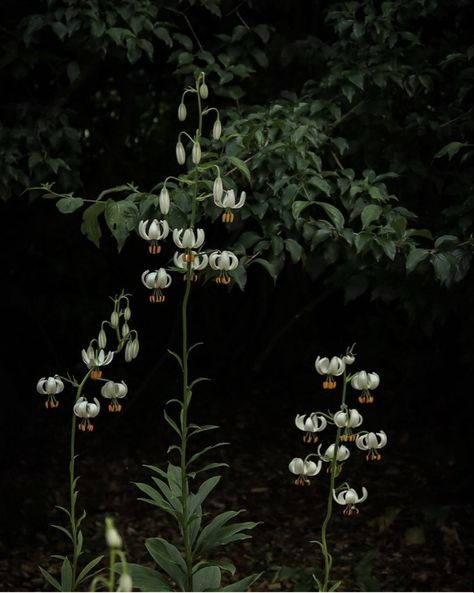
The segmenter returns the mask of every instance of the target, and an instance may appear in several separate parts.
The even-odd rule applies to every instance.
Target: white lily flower
[[[189,250],[184,255],[183,261],[188,262],[192,262],[195,256],[192,250],[196,250],[202,246],[205,238],[205,234],[203,229],[195,229],[188,228],[186,229],[173,229],[173,240],[178,248]]]
[[[228,272],[237,268],[239,261],[236,255],[230,251],[226,250],[221,251],[217,250],[210,254],[209,259],[209,264],[212,269],[220,272],[218,276],[215,279],[216,283],[228,285],[231,281],[231,278]]]
[[[222,221],[226,223],[231,223],[234,219],[234,213],[230,210],[241,209],[245,203],[246,199],[246,192],[244,191],[241,192],[239,201],[236,204],[236,198],[235,193],[233,189],[224,192],[224,196],[219,196],[214,193],[214,203],[219,207],[225,209],[225,211],[222,216]]]
[[[320,472],[322,465],[321,459],[316,463],[312,461],[307,461],[300,458],[295,458],[289,463],[289,468],[290,472],[298,476],[294,483],[297,485],[309,485],[311,480],[307,479],[316,475]]]
[[[366,500],[368,495],[367,489],[364,487],[362,487],[362,496],[358,496],[358,495],[354,488],[346,487],[338,493],[333,489],[333,497],[336,502],[341,505],[345,506],[345,509],[343,510],[343,514],[349,516],[360,513],[359,510],[355,505]]]
[[[128,388],[124,381],[118,382],[111,381],[107,381],[101,388],[101,393],[104,398],[111,400],[108,406],[108,410],[111,412],[121,412],[122,406],[118,401],[118,399],[121,399],[126,396],[128,392]]]
[[[366,458],[369,461],[379,461],[381,458],[381,454],[376,450],[383,448],[387,443],[387,437],[385,431],[381,431],[376,433],[370,432],[358,433],[356,440],[356,445],[359,449],[368,451]]]
[[[201,271],[207,266],[208,262],[208,254],[201,254],[195,251],[191,251],[190,253],[183,253],[175,252],[173,260],[176,267],[180,269],[181,271],[186,273],[188,269],[188,261],[185,261],[191,256],[192,258],[189,262],[192,272],[191,281],[197,281],[198,277],[196,272]],[[183,277],[184,281],[186,278],[186,274]]]
[[[323,431],[327,425],[327,421],[324,416],[313,413],[308,415],[297,415],[295,419],[295,425],[301,430],[305,432],[303,439],[304,442],[317,442],[319,437],[315,433]]]
[[[73,408],[74,414],[78,417],[82,419],[78,426],[78,429],[84,431],[93,431],[93,425],[90,420],[98,415],[100,410],[100,403],[97,398],[94,398],[94,403],[89,403],[85,397],[80,397],[77,401]]]
[[[108,365],[112,362],[114,354],[111,350],[106,355],[103,349],[96,350],[91,346],[89,346],[86,351],[84,348],[81,353],[83,362],[88,368],[92,370],[90,375],[91,379],[98,379],[102,376],[102,372],[99,367]]]
[[[340,358],[335,356],[330,359],[326,357],[321,358],[319,355],[315,362],[315,367],[317,372],[322,375],[326,375],[326,379],[323,383],[323,389],[334,389],[336,386],[336,381],[334,380],[334,376],[338,376],[344,373],[345,369],[345,362]]]
[[[150,302],[155,303],[160,303],[165,301],[165,296],[162,292],[162,290],[169,287],[172,281],[171,277],[163,267],[158,270],[153,271],[145,270],[141,277],[142,282],[148,289],[153,290],[149,297]]]
[[[362,424],[363,419],[357,410],[353,409],[348,409],[345,411],[339,411],[334,414],[333,419],[336,426],[340,428],[344,428],[343,434],[341,436],[341,441],[352,441],[356,438],[352,431],[353,428],[356,428]]]
[[[55,396],[62,392],[64,389],[64,383],[57,374],[51,377],[44,377],[39,380],[36,387],[38,392],[42,395],[47,395],[47,398],[45,402],[45,408],[55,408],[59,406],[59,402],[57,400]]]
[[[161,247],[159,241],[163,240],[169,235],[169,226],[166,220],[161,220],[153,219],[152,221],[146,220],[140,221],[138,229],[139,235],[145,240],[150,242],[149,249],[149,253],[156,254],[160,253]]]
[[[327,462],[331,462],[333,460],[335,453],[335,444],[330,444],[327,448],[323,455],[321,452],[321,445],[318,446],[318,454],[321,459]],[[349,449],[344,445],[339,445],[338,449],[337,447],[336,459],[338,462],[342,462],[348,459],[350,455]]]
[[[374,398],[369,390],[372,390],[378,387],[380,383],[380,378],[378,374],[374,372],[368,373],[365,371],[360,371],[353,376],[351,380],[351,385],[353,388],[362,392],[358,399],[359,402],[364,404],[365,403],[369,404],[373,402]]]

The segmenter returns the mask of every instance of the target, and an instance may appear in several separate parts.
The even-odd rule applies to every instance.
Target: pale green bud
[[[199,90],[201,98],[203,99],[207,99],[209,95],[209,91],[208,86],[204,83],[200,86],[200,90]]]
[[[114,328],[118,327],[119,323],[119,315],[117,311],[114,311],[111,315],[110,322],[112,327]]]
[[[127,306],[124,310],[123,315],[125,320],[128,321],[131,317],[131,309]]]
[[[160,193],[159,200],[159,205],[161,213],[165,216],[168,214],[170,207],[170,200],[169,193],[166,187],[163,187]]]
[[[107,343],[107,339],[105,331],[102,329],[101,329],[98,336],[98,345],[100,349],[104,349],[105,348]]]
[[[130,329],[127,323],[125,322],[122,327],[121,333],[122,331],[122,337],[125,338],[126,338],[129,333],[130,333]]]
[[[131,362],[133,358],[132,353],[132,342],[133,341],[129,340],[126,345],[125,350],[125,361],[127,362]]]
[[[122,573],[119,578],[118,586],[117,591],[120,592],[131,592],[133,589],[133,583],[131,575],[127,573]]]
[[[221,136],[222,131],[222,127],[221,122],[219,118],[217,118],[213,126],[212,132],[212,136],[214,140],[219,140]]]
[[[201,160],[201,148],[199,142],[195,142],[193,146],[192,153],[192,160],[193,164],[198,165]]]
[[[185,164],[186,160],[186,155],[184,147],[181,141],[178,141],[176,147],[176,156],[178,164],[183,165]]]
[[[222,197],[223,193],[223,185],[222,180],[220,176],[218,176],[215,180],[213,186],[213,194],[214,200],[220,201]]]
[[[137,336],[131,343],[131,354],[133,359],[137,357],[139,352],[139,341]]]
[[[115,527],[114,527],[112,519],[106,517],[106,523],[105,536],[107,545],[111,548],[122,548],[122,539]]]
[[[187,115],[187,111],[186,107],[184,103],[180,103],[179,107],[178,108],[178,117],[179,121],[183,121],[185,120]]]

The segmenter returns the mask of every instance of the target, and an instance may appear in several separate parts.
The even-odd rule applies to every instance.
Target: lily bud
[[[122,548],[122,539],[117,530],[114,526],[112,521],[110,518],[106,518],[106,525],[105,536],[107,545],[111,548]]]
[[[208,86],[204,83],[200,86],[200,90],[199,90],[201,98],[203,99],[207,99],[209,95],[209,91]]]
[[[193,164],[198,165],[201,160],[201,148],[199,142],[195,142],[193,146],[192,153],[192,160]]]
[[[123,339],[124,337],[125,339],[130,332],[130,329],[127,323],[124,323],[121,330]]]
[[[131,355],[133,359],[137,357],[139,352],[139,341],[137,336],[131,343]]]
[[[114,311],[111,315],[110,322],[112,327],[114,328],[118,327],[119,321],[119,315],[117,311]]]
[[[214,140],[219,140],[222,132],[222,127],[221,122],[219,118],[217,118],[213,126],[212,132],[212,136]]]
[[[131,362],[133,358],[132,353],[132,346],[133,342],[129,340],[126,345],[125,350],[125,362]]]
[[[117,591],[120,592],[131,592],[133,589],[133,583],[131,575],[127,573],[122,573],[119,578],[118,587]]]
[[[215,179],[213,187],[213,196],[215,201],[220,201],[222,197],[223,193],[223,187],[222,178],[219,176]]]
[[[98,336],[98,345],[100,349],[104,349],[106,347],[107,339],[105,331],[102,329],[101,329]]]
[[[124,318],[127,322],[131,317],[131,310],[128,306],[124,309],[123,316],[124,314]]]
[[[170,200],[169,193],[166,187],[163,187],[160,193],[159,200],[159,205],[161,213],[166,216],[168,214],[170,207]]]
[[[178,117],[179,121],[183,121],[185,120],[187,115],[187,111],[186,107],[184,103],[180,103],[179,107],[178,108]]]
[[[178,141],[176,147],[176,156],[178,164],[183,165],[185,164],[186,160],[186,155],[184,147],[181,141]]]

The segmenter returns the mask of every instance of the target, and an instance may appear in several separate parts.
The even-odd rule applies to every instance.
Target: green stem
[[[77,493],[75,489],[76,484],[75,469],[75,461],[76,457],[75,450],[77,418],[73,411],[72,416],[70,442],[69,482],[70,510],[70,522],[73,547],[72,576],[72,590],[76,591],[77,566],[80,553],[78,538],[78,528],[76,514]],[[81,396],[84,386],[90,375],[91,371],[90,369],[77,387],[75,404]]]
[[[182,526],[184,550],[187,573],[186,591],[193,592],[193,556],[189,530],[190,520],[188,513],[188,503],[189,487],[187,469],[188,412],[191,398],[191,392],[189,386],[188,353],[188,321],[187,316],[192,276],[192,263],[188,262],[186,274],[186,285],[182,303],[181,315],[182,321],[182,326],[183,398],[181,416],[181,496],[183,511],[183,521]],[[190,224],[190,229],[195,227],[197,209],[197,193],[199,173],[197,165],[194,170],[194,191]],[[199,122],[196,138],[199,142],[202,130],[202,106],[199,92],[200,78],[196,84],[197,91]]]
[[[328,525],[332,516],[333,506],[333,493],[335,485],[337,462],[337,456],[340,440],[341,428],[338,426],[336,434],[334,453],[330,468],[330,484],[327,505],[326,515],[321,528],[321,547],[324,559],[324,579],[321,590],[323,592],[327,592],[329,584],[331,568],[332,568],[332,558],[328,551],[327,542],[327,531]],[[341,409],[345,404],[347,386],[346,377],[346,371],[344,371],[343,378],[343,387],[341,403]]]

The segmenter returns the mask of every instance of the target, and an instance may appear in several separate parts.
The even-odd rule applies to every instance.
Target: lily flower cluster
[[[101,406],[97,396],[90,401],[82,393],[88,380],[104,382],[99,392],[108,402],[108,411],[113,412],[120,412],[123,406],[118,402],[128,394],[128,388],[124,381],[116,382],[102,378],[103,368],[111,363],[120,352],[124,351],[125,362],[130,362],[137,357],[139,350],[139,343],[137,331],[129,327],[131,315],[128,295],[122,294],[113,299],[114,307],[109,320],[103,321],[97,338],[93,339],[81,353],[82,360],[87,370],[85,375],[81,382],[70,376],[64,377],[57,375],[41,378],[37,383],[37,390],[40,395],[46,395],[45,408],[57,408],[59,404],[57,396],[64,391],[64,382],[69,383],[76,391],[76,399],[73,405],[73,414],[80,419],[78,430],[91,432],[94,428],[91,420],[99,414]],[[106,350],[108,341],[106,329],[113,333],[117,344],[115,350]]]
[[[185,281],[188,276],[193,281],[197,281],[200,273],[207,269],[215,273],[212,278],[217,284],[228,285],[232,280],[232,272],[239,266],[239,259],[232,251],[226,250],[204,251],[205,233],[202,228],[195,228],[193,223],[187,228],[171,228],[167,218],[172,206],[169,191],[167,187],[168,179],[177,179],[170,177],[165,180],[155,205],[159,211],[158,217],[140,221],[138,227],[138,235],[149,243],[148,249],[151,254],[159,254],[162,249],[162,243],[170,234],[177,249],[173,256],[174,270],[183,274]],[[186,150],[182,140],[183,135],[192,142],[191,161],[198,170],[217,169],[217,174],[212,185],[212,194],[195,195],[192,199],[198,202],[212,196],[214,204],[223,211],[221,220],[226,223],[232,223],[235,217],[235,212],[243,207],[246,201],[246,194],[243,190],[237,200],[234,188],[226,188],[218,166],[213,164],[200,165],[202,157],[201,142],[199,131],[194,139],[182,130],[179,135],[176,147],[176,157],[179,165],[185,165],[187,160]],[[162,303],[166,299],[164,292],[172,283],[172,278],[167,268],[161,267],[154,270],[145,270],[141,277],[142,284],[151,291],[149,298],[151,303]],[[202,80],[197,89],[191,87],[185,90],[178,108],[178,120],[184,122],[187,117],[187,109],[185,99],[187,93],[199,93],[199,100],[208,98],[209,92],[207,85]],[[205,108],[201,114],[204,116],[215,112],[216,116],[211,135],[213,140],[217,141],[221,138],[222,126],[218,110],[214,108]]]
[[[336,386],[336,377],[342,377],[343,387],[342,401],[339,409],[334,413],[313,412],[309,414],[296,414],[295,426],[304,433],[303,439],[304,443],[316,443],[328,426],[333,425],[336,429],[336,436],[333,442],[326,446],[319,444],[316,453],[311,453],[304,458],[293,458],[289,465],[289,471],[296,476],[295,485],[310,485],[310,479],[320,473],[324,463],[328,464],[327,472],[331,474],[332,494],[334,500],[344,507],[343,515],[350,516],[359,513],[356,504],[365,501],[369,493],[364,486],[360,497],[347,483],[336,488],[333,480],[340,475],[343,465],[351,457],[351,451],[344,443],[355,443],[356,448],[367,452],[366,459],[370,461],[379,461],[381,457],[380,451],[387,443],[387,437],[384,431],[375,432],[357,431],[363,422],[363,417],[357,409],[350,407],[346,404],[346,390],[349,385],[356,391],[361,391],[357,401],[362,404],[372,403],[374,398],[370,391],[375,389],[381,383],[378,373],[362,371],[349,374],[347,368],[355,362],[355,356],[350,347],[343,356],[330,358],[318,356],[315,362],[316,371],[324,376],[323,389],[333,390]],[[317,462],[310,459],[317,458]]]

